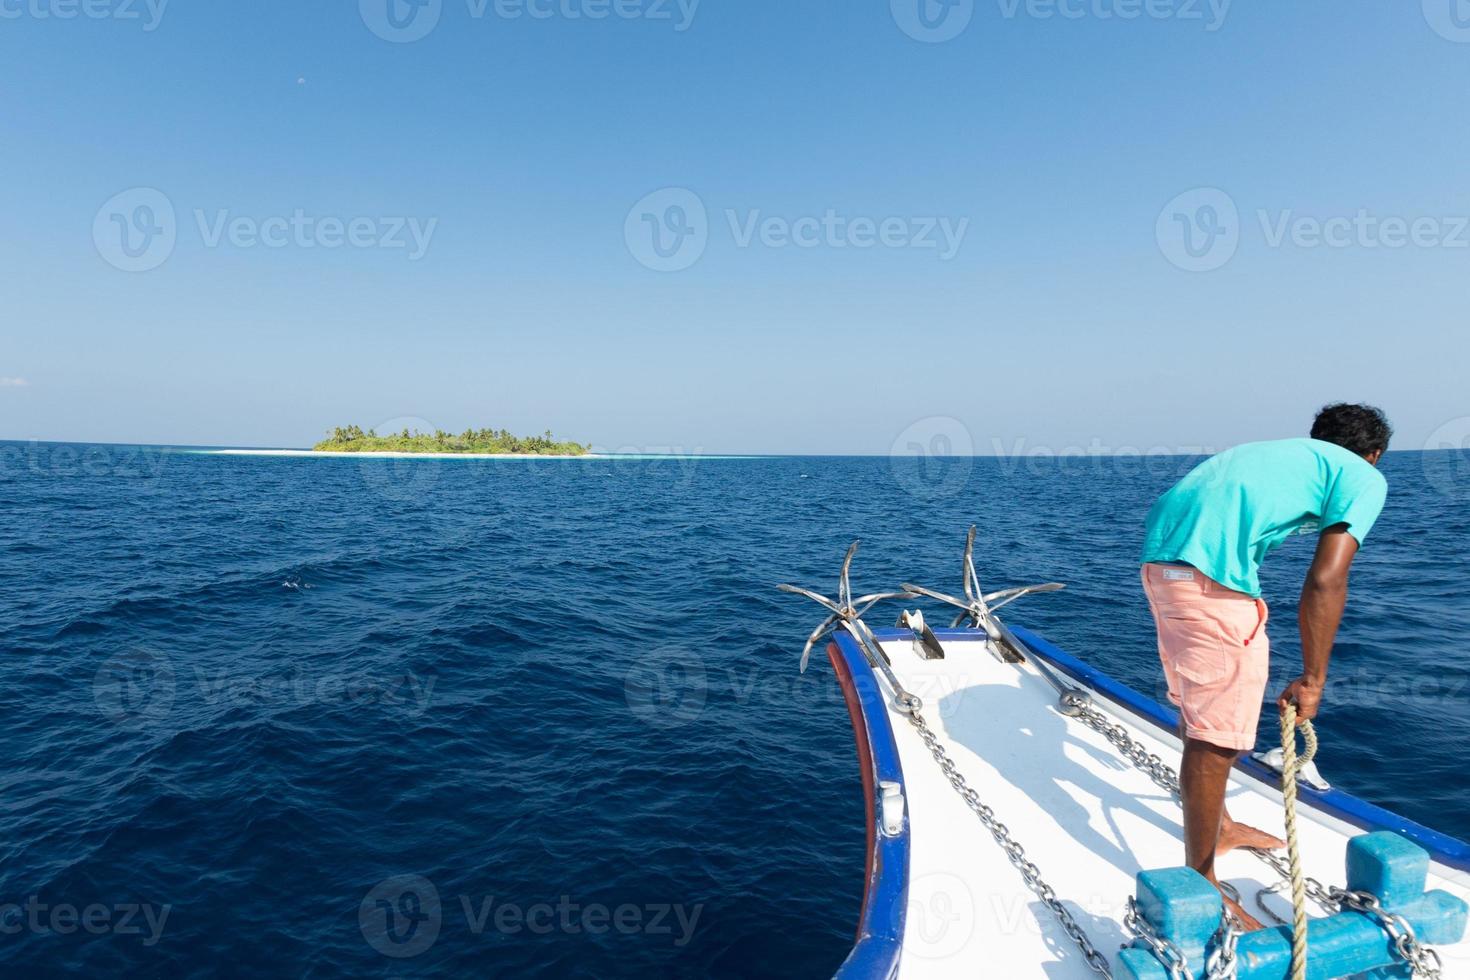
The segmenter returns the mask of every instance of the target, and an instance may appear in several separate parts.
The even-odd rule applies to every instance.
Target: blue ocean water
[[[1140,689],[1158,693],[1156,653],[1134,561],[1146,506],[1193,462],[1182,457],[941,459],[825,458],[520,461],[405,461],[218,456],[140,447],[0,443],[0,648],[7,669],[0,696],[7,737],[0,810],[0,967],[7,976],[553,976],[828,975],[849,949],[862,892],[865,821],[848,717],[824,657],[801,677],[796,655],[819,610],[773,589],[784,580],[831,590],[845,545],[862,537],[853,585],[867,592],[910,580],[958,590],[964,529],[978,523],[980,575],[989,587],[1059,578],[1070,588],[1017,605],[1011,616]],[[1470,739],[1470,510],[1470,457],[1406,452],[1386,459],[1391,502],[1359,565],[1321,724],[1323,773],[1344,788],[1462,838],[1470,835],[1463,749]],[[1294,594],[1311,549],[1303,540],[1274,557],[1265,576],[1278,681],[1296,673]]]

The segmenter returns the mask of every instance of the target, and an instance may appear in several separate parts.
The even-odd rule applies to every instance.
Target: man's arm
[[[1278,699],[1278,707],[1284,709],[1288,703],[1296,703],[1299,721],[1310,720],[1317,715],[1326,680],[1330,658],[1348,594],[1349,568],[1358,550],[1358,542],[1348,531],[1345,523],[1325,529],[1320,535],[1315,557],[1303,587],[1298,612],[1304,664],[1303,674],[1291,682]]]

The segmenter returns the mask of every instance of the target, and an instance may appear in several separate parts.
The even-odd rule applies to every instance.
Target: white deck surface
[[[944,640],[945,660],[922,661],[906,641],[884,643],[898,678],[925,702],[924,714],[971,785],[995,811],[1110,962],[1126,937],[1121,922],[1138,870],[1182,865],[1180,811],[1176,803],[1092,730],[1056,710],[1054,690],[1028,665],[1001,664],[977,642]],[[912,833],[908,915],[900,977],[1094,978],[1073,944],[947,781],[905,717],[890,709],[907,788]],[[1342,885],[1345,839],[1360,831],[1321,813],[1299,810],[1306,872],[1328,885]],[[1234,817],[1281,835],[1283,819],[1279,792],[1241,776],[1232,783],[1228,804]],[[1244,907],[1256,914],[1255,893],[1277,878],[1256,856],[1241,851],[1222,858],[1221,875],[1241,889]],[[1178,768],[1179,747],[1099,697],[1097,706],[1113,714],[1171,767]],[[1445,978],[1470,978],[1470,943],[1441,948]],[[1429,884],[1470,900],[1470,875],[1435,866]],[[1273,906],[1289,917],[1289,904]],[[1261,745],[1274,741],[1263,731]]]

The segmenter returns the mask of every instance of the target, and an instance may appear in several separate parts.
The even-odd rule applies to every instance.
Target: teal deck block
[[[1349,841],[1346,856],[1346,877],[1349,890],[1365,891],[1378,896],[1386,910],[1403,916],[1413,924],[1420,941],[1429,944],[1454,944],[1463,940],[1470,911],[1463,900],[1441,890],[1425,891],[1430,860],[1427,851],[1398,835],[1390,832],[1377,832],[1356,837]]]
[[[1349,841],[1346,854],[1346,877],[1348,890],[1368,892],[1377,896],[1386,908],[1393,908],[1414,901],[1424,895],[1430,861],[1427,851],[1397,834],[1385,831],[1356,836]]]
[[[1396,834],[1381,832],[1356,837],[1348,843],[1346,862],[1348,888],[1378,895],[1386,910],[1408,919],[1421,941],[1429,945],[1458,943],[1464,938],[1470,909],[1460,898],[1440,890],[1425,892],[1430,857],[1423,849]],[[1201,876],[1188,868],[1143,872],[1137,876],[1137,899],[1141,913],[1161,936],[1174,943],[1188,959],[1191,974],[1197,980],[1203,971],[1207,949],[1223,915],[1220,894]],[[1339,914],[1311,920],[1308,925],[1308,980],[1333,980],[1349,976],[1359,980],[1402,980],[1410,975],[1375,917],[1347,910]],[[1241,936],[1237,947],[1239,980],[1284,980],[1290,969],[1291,929],[1278,925]],[[1167,980],[1167,971],[1148,949],[1130,948],[1117,955],[1119,980]]]
[[[1470,909],[1463,900],[1447,892],[1437,889],[1420,896],[1417,900],[1398,906],[1390,906],[1389,910],[1406,918],[1414,927],[1421,942],[1432,945],[1456,944],[1462,941],[1465,935]]]
[[[1308,980],[1327,980],[1349,976],[1392,963],[1394,958],[1387,936],[1374,922],[1356,913],[1348,913],[1310,921],[1308,925]],[[1290,973],[1291,933],[1287,926],[1277,926],[1247,934],[1240,939],[1237,949],[1239,960],[1238,980],[1282,980]]]
[[[1355,976],[1352,980],[1413,980],[1412,970],[1407,964],[1401,964],[1397,966],[1382,968]]]
[[[1308,980],[1323,980],[1358,975],[1396,965],[1397,957],[1387,936],[1375,920],[1356,912],[1349,912],[1311,921],[1308,925]],[[1290,928],[1278,926],[1243,935],[1237,947],[1239,962],[1238,980],[1282,980],[1289,973],[1291,944]],[[1406,916],[1419,934],[1428,921],[1409,912]],[[1436,903],[1425,902],[1414,905],[1425,912],[1437,912]],[[1405,975],[1389,972],[1370,976],[1387,978]]]
[[[1223,912],[1223,903],[1218,890],[1196,871],[1187,867],[1140,872],[1136,878],[1136,894],[1140,912],[1159,935],[1176,945],[1187,959],[1192,974],[1197,978],[1202,974],[1208,944],[1219,928]],[[1147,968],[1150,962],[1162,972],[1161,967],[1148,951],[1133,950],[1142,954],[1143,958],[1118,956],[1119,968],[1125,971],[1144,970],[1130,974],[1140,980],[1166,976],[1167,972],[1151,973]]]
[[[1160,935],[1177,945],[1193,963],[1197,953],[1202,952],[1218,929],[1223,913],[1223,903],[1219,891],[1199,873],[1189,868],[1175,868],[1140,872],[1136,878],[1137,900],[1142,914]]]

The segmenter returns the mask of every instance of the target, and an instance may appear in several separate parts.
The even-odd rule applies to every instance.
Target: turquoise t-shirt
[[[1375,467],[1348,449],[1324,441],[1300,438],[1239,445],[1200,464],[1156,502],[1148,514],[1142,562],[1186,562],[1228,588],[1258,597],[1261,591],[1257,570],[1265,556],[1294,534],[1308,534],[1343,523],[1360,545],[1380,515],[1386,499],[1387,481]]]

